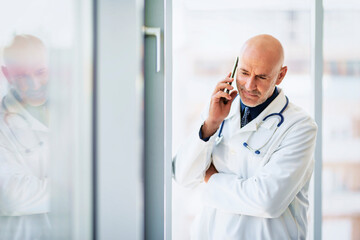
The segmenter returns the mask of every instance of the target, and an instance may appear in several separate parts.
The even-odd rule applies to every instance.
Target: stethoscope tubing
[[[8,112],[8,108],[5,103],[5,96],[2,100],[2,106],[6,112],[4,116],[4,121],[8,128],[10,132],[18,144],[23,148],[24,148],[26,153],[30,153],[32,152],[32,148],[30,148],[24,145],[19,139],[16,135],[12,128],[10,126],[8,122],[8,115],[9,115],[13,114],[18,116],[24,120],[28,125],[30,129],[31,127],[29,121],[23,115],[18,113],[14,113]],[[38,147],[39,146],[41,146],[45,143],[39,139],[41,138],[36,134],[38,133],[34,132]]]
[[[270,117],[275,116],[279,116],[280,118],[280,120],[278,124],[277,123],[277,128],[278,128],[283,124],[284,120],[283,112],[284,112],[287,107],[289,103],[288,97],[286,96],[285,95],[286,101],[286,103],[279,113],[272,113],[268,115],[262,120],[263,122],[267,120]],[[261,153],[259,149],[261,149],[263,146],[256,150],[255,150],[249,146],[249,145],[246,140],[243,144],[243,146],[253,152],[258,155]],[[222,133],[225,120],[223,120],[221,124],[217,139],[217,143],[218,143],[222,140],[223,136]]]

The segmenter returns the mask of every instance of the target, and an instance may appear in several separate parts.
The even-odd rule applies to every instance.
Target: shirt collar
[[[250,111],[250,120],[255,119],[270,103],[278,96],[279,92],[276,86],[275,87],[273,94],[263,103],[257,106],[253,107],[249,107]],[[247,107],[240,99],[241,109],[241,115],[243,115],[245,107]]]

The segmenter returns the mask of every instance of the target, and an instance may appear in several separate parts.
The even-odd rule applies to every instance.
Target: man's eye
[[[242,72],[242,75],[246,75],[247,77],[248,73]]]
[[[261,76],[257,78],[264,80],[267,78],[265,77],[263,77]]]

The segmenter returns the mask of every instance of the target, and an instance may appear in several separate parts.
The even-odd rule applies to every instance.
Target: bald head
[[[258,60],[258,61],[262,62],[266,61],[269,65],[270,62],[272,66],[278,69],[282,67],[284,60],[284,51],[282,46],[279,40],[270,35],[264,34],[258,35],[253,37],[246,41],[242,48],[241,52],[241,56],[251,57]]]
[[[245,42],[244,46],[242,47],[237,74],[237,80],[236,80],[238,91],[242,100],[245,105],[253,107],[265,102],[273,93],[276,85],[279,85],[285,77],[287,70],[286,66],[282,67],[284,60],[284,52],[281,43],[275,38],[266,34],[253,37]]]
[[[20,65],[29,64],[29,63],[33,64],[38,61],[42,61],[46,60],[47,56],[45,45],[43,43],[40,39],[31,35],[27,35],[17,35],[13,38],[11,43],[7,46],[4,49],[3,57],[5,62],[7,65],[16,64]]]

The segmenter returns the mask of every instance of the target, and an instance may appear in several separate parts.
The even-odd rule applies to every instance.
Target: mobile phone
[[[236,70],[238,65],[239,57],[236,57],[236,58],[233,69],[231,74],[231,78],[234,78]],[[223,103],[226,104],[228,103],[228,99],[224,98],[222,98]],[[229,90],[225,88],[224,91],[224,92],[229,93]],[[230,85],[233,83],[230,83],[232,82],[228,83]]]

